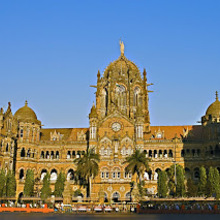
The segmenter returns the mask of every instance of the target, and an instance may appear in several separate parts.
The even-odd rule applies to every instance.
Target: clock
[[[121,128],[121,124],[117,122],[114,122],[112,125],[112,130],[116,132],[120,130]]]

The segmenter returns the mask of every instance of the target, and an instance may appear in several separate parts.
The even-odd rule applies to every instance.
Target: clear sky
[[[155,92],[150,94],[149,106],[152,125],[180,125],[195,124],[205,112],[209,104],[215,100],[215,91],[220,89],[220,0],[126,0],[75,1],[71,0],[0,0],[0,105],[7,109],[7,102],[11,100],[13,113],[19,108],[23,106],[26,99],[37,114],[39,120],[47,127],[88,127],[89,123],[88,116],[92,103],[95,99],[94,89],[88,86],[96,84],[96,75],[99,68],[102,73],[108,64],[118,58],[120,54],[119,45],[120,38],[124,41],[126,57],[136,63],[142,73],[144,66],[148,74],[148,81],[155,84],[151,88]]]

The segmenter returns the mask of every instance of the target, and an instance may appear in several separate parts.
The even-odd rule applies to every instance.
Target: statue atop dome
[[[123,41],[119,40],[121,41],[119,42],[120,44],[120,48],[121,54],[123,57],[124,53],[124,45]]]

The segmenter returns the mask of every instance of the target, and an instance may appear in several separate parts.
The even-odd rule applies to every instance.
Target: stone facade
[[[94,148],[96,152],[100,154],[101,158],[99,175],[92,181],[92,198],[99,198],[102,193],[106,199],[126,200],[130,199],[131,183],[136,178],[129,173],[125,173],[125,166],[124,161],[127,156],[132,154],[135,149],[141,149],[149,159],[150,171],[146,172],[142,178],[146,183],[146,187],[150,193],[155,193],[158,174],[158,170],[165,170],[175,163],[181,164],[185,169],[186,176],[198,179],[198,170],[201,165],[207,167],[211,166],[220,168],[220,150],[219,146],[220,136],[220,103],[216,93],[216,101],[210,105],[202,119],[201,125],[171,126],[151,126],[148,104],[149,87],[146,70],[143,71],[143,77],[135,64],[127,59],[123,52],[117,60],[111,63],[105,70],[102,76],[98,70],[96,89],[96,102],[92,107],[89,116],[90,128],[43,129],[34,111],[29,107],[27,102],[13,116],[10,102],[5,113],[1,108],[0,113],[0,168],[14,170],[17,182],[17,197],[22,194],[27,169],[33,169],[35,174],[35,191],[38,196],[42,185],[42,180],[47,170],[51,175],[51,184],[53,189],[58,174],[62,169],[65,173],[73,191],[80,187],[74,183],[74,174],[76,167],[73,162],[75,158],[83,156],[88,148]],[[82,189],[84,196],[86,192]]]

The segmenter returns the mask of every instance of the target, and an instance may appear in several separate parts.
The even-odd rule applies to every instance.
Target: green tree
[[[50,174],[47,172],[43,179],[43,187],[41,189],[41,199],[44,201],[51,196],[50,180]]]
[[[65,180],[66,180],[65,175],[62,170],[59,174],[57,179],[55,185],[54,195],[57,197],[62,197],[62,194],[64,190]]]
[[[149,170],[148,159],[146,157],[145,153],[140,151],[141,150],[136,149],[134,153],[132,155],[128,156],[124,162],[124,164],[128,164],[127,165],[125,169],[125,172],[129,173],[130,171],[134,176],[136,173],[136,183],[139,183],[140,185],[140,178],[144,172],[145,170]]]
[[[190,197],[196,197],[198,193],[198,187],[196,183],[191,179],[193,178],[188,178],[187,181],[187,196]]]
[[[211,197],[211,195],[212,197],[215,191],[214,190],[214,168],[212,167],[209,168],[207,183],[207,196]]]
[[[172,165],[168,171],[167,170],[168,180],[168,186],[169,194],[173,196],[176,194],[176,182],[175,169],[175,165]]]
[[[32,197],[34,194],[34,171],[30,169],[28,169],[26,175],[25,183],[24,188],[24,196],[28,197]]]
[[[214,192],[216,196],[216,199],[219,199],[220,197],[220,179],[219,172],[217,168],[214,168],[214,179],[213,184]]]
[[[14,173],[10,170],[9,170],[6,177],[6,196],[9,197],[14,197],[16,194],[16,181]]]
[[[205,170],[204,166],[201,166],[199,170],[199,175],[200,179],[199,177],[198,190],[198,195],[201,196],[205,196],[207,192],[207,188],[206,190],[207,185],[207,181],[206,168]]]
[[[167,196],[168,190],[167,182],[168,180],[166,171],[160,171],[158,175],[158,189],[157,189],[159,197],[164,198]]]
[[[88,149],[86,153],[81,157],[79,158],[77,158],[73,161],[76,163],[77,167],[77,168],[76,172],[77,176],[85,180],[85,184],[87,187],[87,197],[89,197],[91,196],[92,186],[92,179],[94,179],[98,174],[99,170],[99,166],[100,158],[99,154],[94,153],[94,150],[92,149]]]
[[[169,194],[171,195],[180,197],[184,196],[185,192],[185,178],[184,171],[183,167],[178,164],[174,164],[176,165],[172,165],[168,171],[168,176],[169,182],[168,180]]]
[[[185,194],[185,179],[184,170],[182,166],[178,165],[176,168],[176,178],[177,182],[176,187],[176,196],[181,197],[183,197]]]
[[[0,197],[6,196],[5,195],[6,191],[6,178],[5,171],[3,168],[0,173]]]

